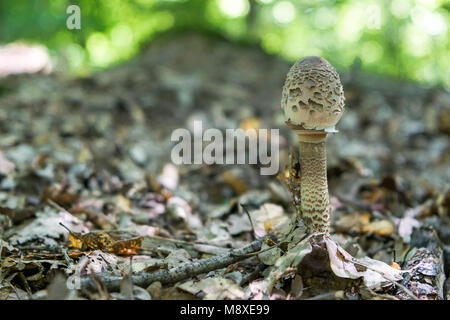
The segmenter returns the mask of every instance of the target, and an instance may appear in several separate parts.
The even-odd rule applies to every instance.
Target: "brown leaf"
[[[5,207],[0,207],[0,213],[9,217],[13,223],[13,224],[17,224],[21,222],[26,219],[30,218],[35,215],[35,211],[34,210],[25,208],[21,209],[12,209]]]
[[[137,254],[141,247],[143,237],[132,238],[134,239],[125,240],[121,240],[115,241],[111,247],[110,246],[109,251],[118,255],[132,255]]]
[[[366,233],[369,232],[376,234],[376,235],[387,236],[393,235],[395,231],[395,227],[394,225],[391,221],[387,220],[380,220],[372,222],[371,223],[363,227],[362,232]]]
[[[99,250],[112,253],[119,255],[132,255],[137,254],[141,247],[143,237],[138,237],[123,239],[118,238],[117,232],[106,232],[102,231],[92,232],[83,235],[79,233],[73,232],[63,225],[61,224],[64,227],[69,231],[69,247],[77,248],[84,251],[89,250]]]
[[[46,187],[43,191],[41,198],[41,203],[45,204],[46,203],[47,203],[49,199],[64,207],[70,206],[72,205],[79,200],[81,196],[79,194],[71,193],[67,190],[69,186],[64,186],[60,188],[53,187],[47,188]]]

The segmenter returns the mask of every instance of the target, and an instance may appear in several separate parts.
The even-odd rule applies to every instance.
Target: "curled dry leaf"
[[[379,289],[383,286],[392,282],[398,281],[402,279],[402,271],[392,267],[383,262],[368,258],[355,259],[347,252],[335,242],[328,237],[324,237],[324,238],[329,256],[331,269],[338,276],[344,278],[357,279],[362,277],[365,285],[371,289]]]

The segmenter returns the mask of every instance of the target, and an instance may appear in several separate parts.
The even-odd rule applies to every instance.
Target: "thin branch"
[[[257,235],[254,225],[254,224],[248,209],[247,209],[246,205],[242,204],[241,202],[240,204],[244,210],[245,214],[246,213],[251,224],[252,229],[253,233],[253,234],[256,240],[258,238]]]
[[[157,281],[166,284],[175,283],[197,275],[226,267],[229,265],[247,258],[249,253],[255,252],[260,250],[263,239],[258,239],[245,246],[235,249],[230,250],[227,254],[222,255],[200,260],[167,270],[161,270],[150,273],[143,273],[130,276],[133,284],[143,287],[147,287],[152,283]],[[96,278],[102,282],[108,290],[118,290],[123,277],[104,273],[96,273]],[[90,275],[81,277],[80,284],[82,289],[96,289],[96,285]]]

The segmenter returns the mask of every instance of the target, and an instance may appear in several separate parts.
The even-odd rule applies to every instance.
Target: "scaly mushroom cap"
[[[283,89],[281,107],[284,111],[286,120],[295,125],[301,126],[305,129],[312,130],[324,130],[330,132],[335,131],[334,127],[341,117],[344,110],[344,93],[339,76],[334,67],[326,60],[320,57],[314,56],[309,56],[301,59],[293,65],[287,75]]]

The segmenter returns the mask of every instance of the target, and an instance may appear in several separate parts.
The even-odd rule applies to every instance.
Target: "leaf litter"
[[[331,237],[305,235],[301,222],[293,220],[298,207],[299,169],[295,139],[285,127],[277,109],[282,82],[289,64],[260,52],[223,42],[207,40],[199,35],[190,35],[152,46],[134,61],[84,78],[60,80],[56,74],[9,77],[0,84],[9,89],[0,98],[0,298],[5,299],[178,299],[443,299],[448,296],[448,271],[450,232],[449,150],[448,127],[441,116],[449,114],[450,96],[446,91],[421,88],[411,84],[386,83],[366,76],[342,74],[349,109],[340,124],[340,133],[329,139],[329,183],[333,215]],[[173,129],[191,126],[193,120],[201,118],[211,128],[280,128],[280,174],[276,177],[261,176],[257,166],[222,166],[214,165],[174,166],[170,161],[169,137]],[[212,72],[219,65],[234,71],[218,79]],[[24,89],[41,87],[32,100],[23,95]],[[90,285],[80,289],[67,287],[69,279]],[[187,85],[182,98],[176,89]],[[195,76],[185,69],[187,64],[195,71]],[[185,272],[194,265],[195,273]],[[235,257],[229,250],[239,250]],[[220,50],[209,50],[216,45]]]

